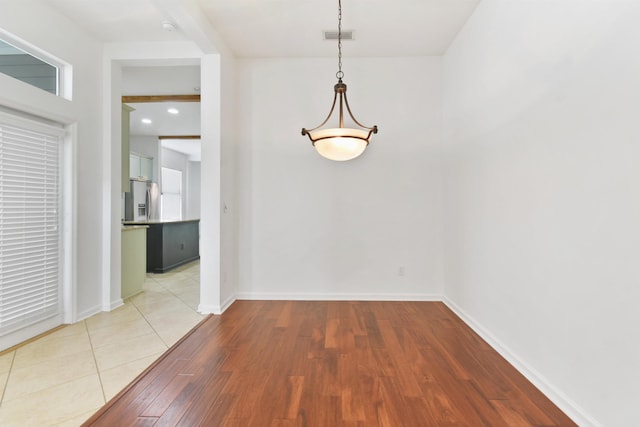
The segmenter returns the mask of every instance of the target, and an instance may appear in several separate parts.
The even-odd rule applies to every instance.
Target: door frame
[[[204,54],[194,42],[160,43],[151,46],[147,43],[136,43],[120,44],[106,47],[103,66],[104,76],[104,98],[105,102],[103,140],[103,216],[101,228],[103,246],[102,255],[102,311],[110,311],[124,304],[121,295],[121,200],[122,196],[120,182],[122,170],[121,159],[121,130],[122,66],[152,66],[199,65],[201,70],[201,117],[208,120],[201,120],[201,138],[203,146],[201,164],[202,171],[218,171],[212,174],[203,173],[201,177],[201,188],[207,188],[209,192],[208,203],[201,203],[200,242],[201,270],[200,303],[198,309],[202,314],[220,312],[220,211],[221,187],[220,166],[221,162],[220,143],[220,109],[219,92],[221,75],[219,54]]]

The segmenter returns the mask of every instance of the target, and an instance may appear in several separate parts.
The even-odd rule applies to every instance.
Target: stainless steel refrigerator
[[[144,222],[146,221],[159,220],[159,190],[157,182],[148,181],[130,180],[130,192],[125,193],[125,221]]]

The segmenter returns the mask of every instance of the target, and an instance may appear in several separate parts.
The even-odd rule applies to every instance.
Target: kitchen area
[[[131,82],[131,88],[127,90],[127,85],[123,85],[122,110],[122,202],[121,210],[122,228],[122,299],[129,298],[141,292],[147,273],[164,274],[178,267],[199,259],[200,175],[200,113],[199,90],[197,86],[170,89],[164,88],[161,92],[176,92],[164,94],[152,88],[141,89],[141,82],[162,81],[199,82],[199,67],[135,67],[123,69],[123,82]]]
[[[146,272],[155,273],[163,273],[188,262],[199,259],[199,218],[184,219],[180,216],[160,216],[160,209],[163,204],[166,210],[172,209],[166,207],[168,202],[162,203],[158,184],[153,181],[135,179],[130,181],[130,192],[125,193],[125,215],[122,223],[124,232],[146,229]]]

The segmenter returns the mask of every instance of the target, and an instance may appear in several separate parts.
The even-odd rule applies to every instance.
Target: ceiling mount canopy
[[[302,136],[307,135],[320,155],[330,160],[343,161],[354,159],[363,153],[371,140],[372,135],[378,132],[377,126],[369,127],[362,125],[354,116],[349,106],[347,96],[347,86],[343,81],[344,74],[342,70],[342,30],[341,25],[342,17],[341,0],[338,0],[338,70],[336,74],[338,81],[334,86],[334,99],[328,115],[324,121],[317,127],[310,129],[302,128]],[[335,109],[337,101],[339,104],[338,128],[322,128],[330,119]],[[344,106],[352,121],[357,127],[349,128],[344,126]]]

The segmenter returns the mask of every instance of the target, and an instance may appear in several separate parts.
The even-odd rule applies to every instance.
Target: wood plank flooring
[[[537,426],[572,426],[576,425],[441,302],[365,302],[237,301],[221,316],[209,316],[110,402],[86,422],[83,426],[260,426],[277,427],[300,426],[417,426],[481,426],[500,427]]]

